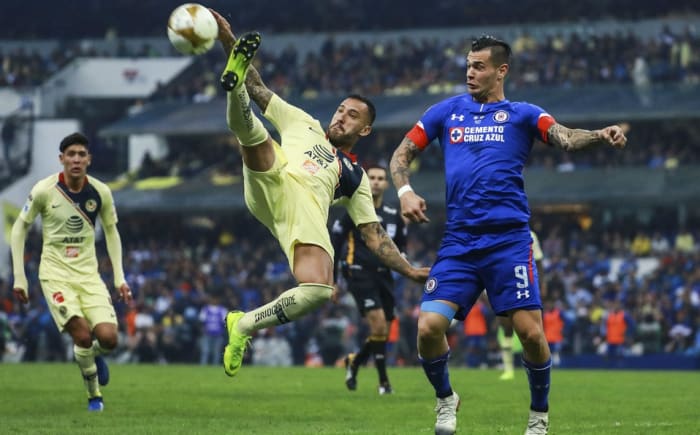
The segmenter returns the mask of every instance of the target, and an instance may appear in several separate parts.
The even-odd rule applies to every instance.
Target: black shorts
[[[352,275],[347,277],[348,289],[352,295],[361,314],[364,317],[368,311],[381,308],[384,312],[387,321],[392,321],[394,318],[395,301],[393,292],[394,286],[394,281],[390,271],[377,272],[358,271],[353,271]]]

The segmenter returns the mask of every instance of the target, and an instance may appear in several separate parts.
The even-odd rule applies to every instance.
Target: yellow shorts
[[[279,145],[274,143],[277,158],[272,168],[265,172],[255,172],[244,166],[244,194],[247,207],[256,218],[267,227],[278,241],[289,262],[290,269],[293,270],[294,258],[294,247],[297,243],[317,245],[327,251],[332,260],[334,253],[327,227],[328,215],[328,210],[322,208],[306,186],[298,179],[286,172],[287,160]]]
[[[43,293],[52,316],[59,330],[63,331],[67,322],[73,317],[82,317],[86,319],[91,329],[100,323],[108,323],[117,324],[116,314],[108,291],[101,278],[91,282],[68,282],[48,280],[40,280]]]

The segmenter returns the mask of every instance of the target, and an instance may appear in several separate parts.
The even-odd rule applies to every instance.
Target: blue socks
[[[523,359],[522,363],[526,371],[528,377],[531,395],[531,410],[539,412],[548,412],[548,396],[550,388],[551,358],[546,363],[539,365],[533,364],[528,362]]]
[[[449,375],[447,362],[449,358],[450,353],[449,351],[445,354],[433,359],[426,359],[420,358],[424,371],[428,379],[435,389],[437,398],[443,398],[451,396],[453,393],[449,380]]]

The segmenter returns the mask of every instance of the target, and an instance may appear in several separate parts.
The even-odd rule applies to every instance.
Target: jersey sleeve
[[[372,222],[378,222],[378,218],[375,211],[371,193],[371,189],[367,175],[363,172],[362,178],[360,184],[352,196],[344,204],[355,226]]]
[[[273,94],[263,115],[267,119],[272,123],[275,128],[280,134],[294,124],[303,123],[320,127],[320,123],[310,115],[301,109],[288,103],[277,95]]]
[[[110,226],[115,224],[118,222],[118,218],[111,190],[104,184],[101,183],[96,186],[101,197],[102,205],[99,213],[101,222],[104,227]]]
[[[37,215],[41,213],[41,211],[44,207],[48,196],[42,183],[37,183],[32,189],[26,201],[19,214],[19,218],[30,224],[35,220]]]
[[[527,109],[530,116],[529,117],[530,127],[533,132],[533,135],[545,143],[548,143],[548,129],[553,125],[557,123],[553,116],[548,113],[542,108],[533,104],[527,104]]]
[[[439,103],[428,108],[420,119],[406,135],[412,141],[416,144],[418,148],[422,150],[430,144],[434,139],[439,137],[443,129],[446,110],[447,105],[443,103]]]

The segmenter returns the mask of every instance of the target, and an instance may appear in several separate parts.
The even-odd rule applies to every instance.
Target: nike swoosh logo
[[[325,135],[317,131],[313,128],[309,126],[308,129],[313,132],[319,135],[325,136]]]
[[[60,207],[60,203],[59,205],[52,204],[51,207],[52,208],[56,208]]]

